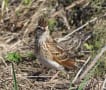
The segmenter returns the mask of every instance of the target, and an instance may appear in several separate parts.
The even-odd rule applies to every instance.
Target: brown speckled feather
[[[44,55],[45,53],[46,58],[50,59],[48,60],[53,60],[58,63],[62,65],[66,68],[70,69],[77,66],[76,65],[76,64],[74,60],[70,59],[67,53],[65,52],[67,51],[65,51],[57,45],[57,43],[49,36],[46,38],[45,45],[43,45],[43,42],[41,47],[43,51],[44,49],[45,51],[46,52],[42,51],[43,53]]]

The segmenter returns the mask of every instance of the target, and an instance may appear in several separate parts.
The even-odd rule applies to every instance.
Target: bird
[[[42,64],[46,67],[52,68],[60,71],[68,71],[73,69],[77,67],[77,65],[76,61],[71,58],[70,59],[70,54],[62,48],[59,45],[52,37],[50,34],[50,30],[48,28],[46,20],[45,21],[44,17],[41,17],[38,21],[38,25],[35,29],[35,54],[37,58],[40,62]]]

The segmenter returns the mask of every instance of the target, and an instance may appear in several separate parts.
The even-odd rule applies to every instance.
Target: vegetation
[[[105,51],[106,43],[106,0],[1,0],[0,3],[0,73],[1,71],[0,78],[0,90],[27,90],[25,89],[32,90],[105,90],[106,86],[105,87],[106,81],[106,49]],[[47,24],[51,33],[50,34],[58,44],[70,54],[72,58],[74,58],[77,63],[78,63],[79,67],[78,69],[72,70],[72,73],[60,73],[57,78],[51,81],[50,80],[50,79],[56,71],[51,69],[43,68],[41,64],[37,60],[34,51],[35,49],[34,44],[35,46],[34,39],[35,39],[34,35],[35,29],[38,23],[38,21],[41,16],[45,17],[48,23]],[[12,68],[12,75],[11,72],[11,66]]]
[[[7,60],[11,62],[13,61],[14,62],[19,62],[21,59],[21,57],[19,53],[15,52],[11,53],[8,53],[6,57]]]

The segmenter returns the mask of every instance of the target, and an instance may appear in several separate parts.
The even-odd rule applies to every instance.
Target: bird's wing
[[[65,52],[67,51],[65,51],[57,45],[57,44],[50,36],[46,41],[44,46],[45,46],[46,51],[47,50],[45,54],[47,55],[47,59],[48,58],[51,60],[53,60],[60,64],[69,69],[73,67],[76,67],[76,62],[70,58],[69,59],[69,55]]]

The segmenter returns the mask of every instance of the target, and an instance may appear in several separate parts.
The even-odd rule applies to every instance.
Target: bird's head
[[[38,21],[38,25],[35,30],[35,38],[37,39],[41,38],[39,37],[42,36],[42,34],[46,31],[47,21],[43,16],[41,16]]]

